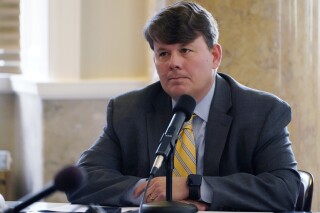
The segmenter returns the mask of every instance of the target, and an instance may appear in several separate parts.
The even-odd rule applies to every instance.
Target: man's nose
[[[169,62],[169,66],[171,70],[178,69],[180,69],[182,64],[182,58],[180,54],[176,53],[171,53],[170,59]]]

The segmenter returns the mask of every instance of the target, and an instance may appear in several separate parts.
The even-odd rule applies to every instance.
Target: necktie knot
[[[192,132],[192,125],[193,119],[197,116],[195,115],[197,114],[193,113],[190,119],[184,123],[184,124],[182,128],[183,129],[190,129]]]

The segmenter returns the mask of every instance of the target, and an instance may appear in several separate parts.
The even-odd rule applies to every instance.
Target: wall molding
[[[145,78],[123,79],[87,80],[34,80],[28,79],[20,75],[10,76],[9,84],[12,86],[7,85],[8,89],[11,87],[11,92],[18,94],[27,94],[39,96],[42,99],[93,99],[108,98],[113,97],[126,92],[142,88],[151,82]]]

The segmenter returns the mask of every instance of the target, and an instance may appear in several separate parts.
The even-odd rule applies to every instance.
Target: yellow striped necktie
[[[196,150],[195,143],[192,126],[192,122],[193,118],[197,115],[193,114],[190,120],[184,123],[184,125],[181,130],[177,141],[176,146],[174,158],[174,163],[173,176],[187,176],[190,174],[196,174]]]

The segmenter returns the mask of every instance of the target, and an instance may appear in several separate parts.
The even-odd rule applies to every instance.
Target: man
[[[279,211],[289,211],[294,210],[300,183],[300,177],[296,170],[296,162],[291,147],[287,126],[291,119],[291,111],[288,104],[271,94],[243,86],[227,75],[217,72],[221,60],[222,50],[218,42],[218,30],[216,22],[210,13],[199,5],[188,2],[179,2],[162,10],[149,20],[145,28],[145,36],[154,54],[154,61],[160,81],[138,91],[131,92],[110,100],[107,111],[107,123],[101,136],[93,146],[82,154],[78,164],[88,172],[88,181],[80,190],[68,194],[69,200],[74,203],[93,203],[124,206],[139,204],[154,160],[160,137],[165,131],[172,116],[172,108],[181,95],[188,94],[196,100],[195,116],[192,121],[196,152],[196,176],[200,178],[200,184],[196,186],[199,192],[187,185],[187,180],[193,177],[192,175],[173,177],[173,200],[195,204],[201,210]],[[152,180],[146,192],[146,202],[153,202],[165,200],[166,183],[164,168],[161,168],[156,177]]]

